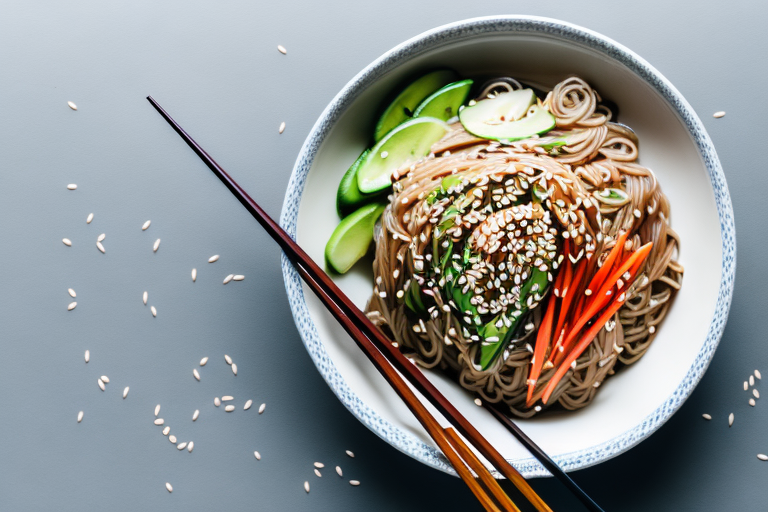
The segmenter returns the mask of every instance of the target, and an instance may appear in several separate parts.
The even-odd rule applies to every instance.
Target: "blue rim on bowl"
[[[662,74],[629,49],[596,32],[562,21],[541,17],[512,15],[477,18],[456,22],[433,29],[415,37],[390,50],[368,66],[346,84],[321,114],[303,145],[294,166],[284,201],[280,222],[283,228],[295,238],[300,204],[306,179],[316,154],[331,128],[348,106],[367,88],[385,74],[409,59],[446,44],[477,36],[502,33],[543,34],[588,47],[625,66],[662,96],[679,117],[690,133],[707,170],[713,191],[720,224],[722,257],[720,280],[715,310],[706,337],[693,363],[676,389],[658,408],[635,427],[599,445],[553,457],[566,472],[587,467],[623,453],[659,428],[687,399],[703,375],[721,338],[730,307],[734,283],[736,250],[732,204],[725,178],[714,147],[700,120],[686,100]],[[438,450],[381,417],[358,397],[344,380],[328,355],[307,307],[300,277],[287,259],[283,256],[282,267],[287,294],[297,327],[308,352],[323,377],[342,403],[364,424],[392,446],[430,466],[451,473],[455,473]],[[549,472],[533,457],[509,461],[526,477],[549,476]]]

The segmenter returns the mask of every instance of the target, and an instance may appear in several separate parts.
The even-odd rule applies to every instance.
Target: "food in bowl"
[[[418,365],[445,370],[463,387],[494,403],[504,402],[513,416],[529,417],[554,406],[574,411],[591,403],[604,380],[646,353],[682,281],[683,268],[677,261],[680,240],[670,225],[670,205],[652,171],[639,164],[638,138],[630,127],[614,122],[614,108],[580,77],[568,77],[544,94],[509,77],[495,78],[479,86],[476,79],[462,79],[448,69],[425,74],[403,89],[386,108],[374,130],[373,143],[344,174],[337,195],[337,210],[343,218],[328,242],[325,254],[330,268],[345,273],[375,244],[373,295],[366,306],[369,317]]]

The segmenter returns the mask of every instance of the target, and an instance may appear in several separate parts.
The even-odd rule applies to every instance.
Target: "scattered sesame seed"
[[[245,278],[245,276],[243,275],[234,275],[233,280],[234,281],[243,281]]]
[[[336,468],[335,469],[337,474],[341,477],[343,477],[343,473],[341,468],[339,467],[341,466],[336,466]]]
[[[233,274],[228,274],[223,281],[224,286],[225,285],[227,284],[232,280],[234,276]]]
[[[71,101],[68,101],[67,104],[71,109],[76,111],[77,109],[77,107],[75,103]]]
[[[318,469],[314,469],[314,472],[317,477],[322,477],[322,475]]]
[[[265,403],[262,403],[259,408],[258,411],[259,414],[262,414],[264,412],[266,405]]]
[[[101,380],[105,383],[109,383],[109,378],[106,376],[100,376]]]
[[[88,350],[86,350],[84,355],[85,363],[88,363],[90,359],[90,351]]]
[[[176,436],[172,434],[169,436],[168,437],[169,441],[173,444],[176,444],[177,440]]]
[[[154,424],[158,426],[160,426],[164,424],[164,419],[160,418],[158,418],[154,420]]]
[[[768,455],[764,454],[757,454],[757,458],[762,461],[768,461]]]
[[[320,462],[316,462],[313,464],[315,468],[317,468],[321,469],[325,467],[326,466],[322,463]]]
[[[94,217],[94,215],[95,214],[91,213],[87,216],[86,223],[89,224],[92,222],[92,221]]]
[[[249,410],[252,405],[253,401],[249,399],[245,404],[243,408],[245,410]]]
[[[353,452],[349,450],[345,450],[347,451],[345,452],[349,457],[354,458],[355,456]]]
[[[97,242],[101,242],[105,240],[106,236],[104,232],[97,237]]]
[[[171,493],[173,492],[173,488],[171,484],[167,482],[166,482],[165,486],[169,493]]]
[[[730,428],[733,424],[734,420],[734,413],[730,413],[728,419],[729,426]]]
[[[182,450],[186,448],[188,443],[186,442],[182,442],[177,445],[177,449],[180,450]]]
[[[200,375],[197,369],[193,369],[193,374],[194,378],[198,381],[200,381]]]
[[[755,398],[759,399],[760,397],[759,391],[757,389],[753,389],[752,391]]]
[[[749,384],[750,386],[754,386],[755,382],[754,376],[752,375],[750,375],[749,380]]]
[[[199,363],[201,367],[206,365],[208,361],[209,358],[206,356],[201,359],[200,363]]]
[[[190,441],[187,448],[189,453],[191,453],[193,450],[194,446],[194,442],[192,441]]]
[[[715,118],[721,118],[725,116],[725,111],[718,111],[713,114],[714,119]]]
[[[761,375],[760,371],[756,369],[754,372],[754,376],[759,380],[761,380]]]
[[[157,405],[156,406],[154,412],[155,417],[157,417],[160,411],[161,405],[159,404]]]
[[[277,48],[279,52],[283,54],[287,54],[287,52],[286,48],[281,45],[278,45]]]
[[[105,386],[104,382],[100,379],[99,380],[98,378],[97,383],[99,387],[102,391],[105,391]]]
[[[231,357],[226,354],[225,353],[224,358],[226,363],[230,365],[231,365],[233,361]]]
[[[84,412],[80,410],[77,416],[77,423],[80,423],[82,421],[84,414]]]
[[[359,486],[360,484],[361,483],[357,480],[351,480],[349,481],[350,485],[355,486]]]
[[[192,417],[192,421],[196,421],[198,419],[199,415],[199,410],[195,410]]]
[[[66,246],[71,246],[72,244],[71,240],[67,238],[63,238],[62,241]]]
[[[388,152],[386,151],[382,151],[380,155],[382,159],[386,159],[388,156]]]
[[[123,398],[124,400],[127,396],[129,391],[129,387],[127,385],[124,389],[123,394]]]
[[[147,230],[150,226],[152,221],[148,220],[142,225],[142,231],[143,231]]]
[[[701,416],[706,420],[711,420],[712,418],[710,414],[706,414],[706,413]]]
[[[744,381],[743,386],[744,391],[747,391],[749,387],[749,385],[747,381]]]
[[[232,371],[235,376],[237,375],[237,366],[234,362],[231,366]]]
[[[143,304],[146,305],[148,300],[148,292],[144,290],[142,300],[143,300]]]
[[[482,402],[480,398],[476,398],[475,397],[474,402],[477,406],[482,406]]]
[[[102,243],[98,241],[97,240],[96,245],[97,248],[100,252],[105,253],[105,249]]]
[[[213,255],[215,256],[211,256],[208,260],[209,263],[213,263],[217,261],[221,257],[218,255]]]
[[[77,306],[77,302],[72,302],[68,305],[67,310],[69,311],[73,310]]]
[[[155,317],[157,316],[157,311],[155,307],[153,306],[150,307],[150,308],[152,316]]]
[[[158,238],[155,242],[153,246],[153,252],[157,252],[158,249],[160,245],[161,239]]]
[[[258,451],[254,451],[254,455],[257,460],[261,460],[261,456],[259,452]]]
[[[196,280],[197,275],[197,271],[196,268],[193,268],[191,272],[192,281],[195,282]]]
[[[310,486],[308,481],[305,481],[304,484],[304,489],[308,494],[310,491]]]
[[[754,407],[756,404],[754,398],[750,398],[748,402],[750,406]]]
[[[163,430],[162,429],[162,433],[165,437],[166,436],[168,435],[170,431],[170,427],[169,426],[165,426]]]
[[[215,397],[214,400],[214,404],[217,408],[218,407],[221,405],[221,399],[220,401],[219,397]]]
[[[69,288],[68,291],[69,295],[73,298],[76,298],[76,292],[71,288]]]
[[[282,134],[284,132],[286,125],[286,123],[285,122],[281,122],[281,123],[279,126],[279,131],[278,129],[279,134]]]
[[[235,398],[233,396],[225,395],[227,396],[222,396],[221,399],[222,402],[231,401]]]

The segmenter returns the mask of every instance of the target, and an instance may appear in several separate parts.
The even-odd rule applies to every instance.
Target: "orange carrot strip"
[[[532,364],[529,375],[527,398],[526,403],[530,407],[535,386],[543,365],[547,347],[550,343],[552,327],[552,323],[556,306],[557,297],[552,293],[546,312],[538,329]]]
[[[628,231],[620,233],[613,248],[612,248],[603,264],[593,277],[587,289],[590,289],[590,294],[594,294],[604,283],[606,278],[612,269],[614,263],[618,258],[622,251],[628,235]]]
[[[556,356],[559,347],[564,338],[564,332],[570,308],[578,301],[574,299],[578,292],[580,283],[584,277],[586,269],[586,259],[582,259],[576,266],[576,271],[571,282],[568,284],[567,293],[562,302],[558,320],[557,328],[554,335],[557,337],[556,345],[549,357],[550,362]]]
[[[594,323],[586,332],[583,338],[569,354],[558,368],[555,374],[549,382],[542,397],[542,402],[546,404],[553,391],[562,378],[569,370],[571,365],[583,352],[590,344],[606,323],[624,304],[624,300],[619,300],[617,296],[613,302]]]

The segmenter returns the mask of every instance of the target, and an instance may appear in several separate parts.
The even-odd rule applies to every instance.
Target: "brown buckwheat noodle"
[[[401,350],[424,368],[438,368],[454,376],[462,386],[492,403],[504,402],[514,416],[531,417],[542,409],[526,406],[527,383],[536,333],[545,307],[535,307],[552,293],[552,282],[562,261],[557,261],[566,237],[581,249],[580,257],[588,258],[587,276],[595,274],[621,231],[629,231],[626,248],[634,250],[651,240],[654,244],[641,272],[627,293],[627,301],[595,338],[555,389],[549,402],[573,411],[590,404],[602,382],[622,366],[633,364],[647,351],[682,281],[683,267],[676,261],[680,239],[670,226],[670,205],[651,170],[638,164],[638,139],[629,128],[611,121],[611,113],[595,90],[581,78],[571,77],[558,84],[540,104],[556,117],[556,127],[545,135],[508,143],[479,139],[467,133],[457,121],[428,157],[396,173],[394,191],[375,234],[374,291],[367,308],[368,316],[395,340]],[[483,370],[477,362],[482,342],[472,321],[444,292],[447,278],[471,295],[482,323],[514,313],[521,286],[534,267],[548,272],[550,286],[533,295],[506,348]],[[521,87],[515,80],[504,78],[486,87],[477,100]],[[409,292],[416,289],[426,309],[419,318],[405,303]],[[538,399],[556,369],[545,367],[536,384],[534,397]],[[474,256],[463,268],[458,262],[466,245]],[[438,270],[443,261],[457,269],[449,278]],[[457,177],[448,190],[441,190],[442,179],[453,174]],[[447,210],[460,203],[460,213],[446,223]],[[540,203],[530,200],[533,187],[546,197]]]

